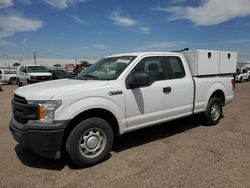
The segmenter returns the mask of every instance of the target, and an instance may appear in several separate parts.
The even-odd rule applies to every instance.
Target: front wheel
[[[17,84],[19,87],[22,86],[22,81],[21,83],[19,79],[17,79]]]
[[[222,103],[220,99],[216,97],[212,97],[208,103],[207,108],[204,114],[205,115],[206,125],[214,125],[218,124],[218,121],[219,123],[221,116],[222,118]]]
[[[113,143],[113,132],[111,127],[108,122],[103,119],[99,118],[89,118],[79,123],[71,132],[67,140],[66,145],[66,151],[69,155],[72,161],[78,166],[83,167],[94,165],[106,159],[112,147]]]

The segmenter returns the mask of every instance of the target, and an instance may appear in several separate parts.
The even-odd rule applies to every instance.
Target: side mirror
[[[129,88],[132,89],[142,87],[146,87],[150,85],[149,75],[147,73],[141,72],[133,72],[131,76],[132,78],[128,83]]]

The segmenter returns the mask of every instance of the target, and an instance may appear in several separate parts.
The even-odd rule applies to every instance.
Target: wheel
[[[206,125],[215,125],[219,122],[221,117],[222,117],[222,103],[220,99],[216,97],[213,97],[208,103],[207,108],[204,114],[205,116],[205,121]]]
[[[243,80],[242,76],[241,78],[240,76],[240,82],[239,80],[240,84]]]
[[[248,83],[250,80],[250,75],[247,80]]]
[[[27,80],[27,85],[33,84],[32,83],[28,78]]]
[[[113,144],[113,132],[111,127],[108,122],[100,118],[89,118],[79,123],[71,132],[67,140],[66,145],[66,151],[73,162],[80,167],[84,167],[93,165],[98,163],[106,159],[110,151]]]
[[[13,78],[10,78],[9,82],[11,85],[15,85],[17,82],[16,78],[12,77]]]

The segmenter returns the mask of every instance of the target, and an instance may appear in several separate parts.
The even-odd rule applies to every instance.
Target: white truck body
[[[10,69],[0,69],[0,78],[1,82],[6,83],[12,84],[16,84],[16,70]]]
[[[95,66],[82,75],[90,78],[84,80],[70,79],[66,79],[46,82],[27,86],[15,90],[14,109],[20,107],[19,100],[23,100],[27,101],[24,105],[38,101],[55,101],[60,104],[53,112],[53,116],[52,121],[48,124],[44,124],[43,120],[31,121],[27,119],[26,123],[22,123],[18,118],[14,111],[14,116],[11,121],[10,128],[15,136],[15,129],[23,131],[41,128],[50,130],[58,128],[58,122],[64,122],[59,128],[65,133],[70,125],[74,131],[66,133],[72,135],[75,131],[73,122],[79,122],[82,117],[84,121],[89,118],[94,121],[92,117],[97,117],[108,122],[112,128],[113,133],[119,135],[130,131],[176,119],[194,114],[203,113],[216,117],[215,121],[209,123],[217,124],[221,115],[221,106],[232,102],[233,98],[233,74],[236,69],[236,62],[230,62],[230,68],[225,68],[220,59],[220,52],[212,51],[212,56],[217,58],[211,62],[205,60],[211,51],[191,51],[182,53],[159,52],[150,52],[119,54],[106,57],[106,59],[116,59],[114,63],[120,63],[127,66],[116,79],[99,79],[95,80],[92,75],[87,75],[88,72],[95,71]],[[97,137],[93,131],[91,131],[83,137],[87,139],[83,152],[84,160],[81,162],[75,160],[70,148],[65,149],[70,153],[73,161],[79,165],[90,164],[94,164],[101,161],[94,157],[93,161],[89,162],[87,159],[97,155],[98,151],[86,153],[91,148],[97,145],[97,138],[105,132],[100,126],[96,131]],[[141,77],[135,77],[140,69],[146,72],[145,79],[148,78],[147,74],[151,73],[152,67],[158,67],[157,77],[163,72],[165,64],[171,69],[171,72],[165,73],[164,78],[158,78],[145,84],[142,79],[139,85],[132,85]],[[200,52],[205,56],[201,60],[197,60],[197,52],[200,56]],[[71,140],[74,137],[69,136],[66,146],[71,145]],[[230,52],[235,59],[236,61],[236,53]],[[206,69],[197,67],[204,65],[205,61]],[[213,100],[220,101],[212,105]],[[103,74],[108,74],[105,69]],[[215,65],[211,69],[211,63]],[[98,74],[102,76],[98,68]],[[132,56],[134,59],[130,61],[129,60]],[[21,139],[14,136],[16,140]],[[130,75],[134,76],[133,80]]]

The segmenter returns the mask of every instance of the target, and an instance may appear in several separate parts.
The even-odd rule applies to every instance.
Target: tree
[[[80,66],[83,67],[87,67],[91,64],[87,61],[83,61],[85,60],[81,61],[80,62]]]
[[[21,65],[21,64],[17,62],[16,62],[11,66],[16,67]]]
[[[61,64],[54,64],[54,67],[61,67]]]

